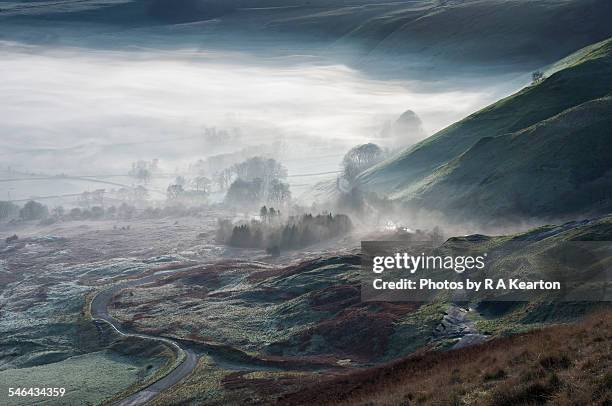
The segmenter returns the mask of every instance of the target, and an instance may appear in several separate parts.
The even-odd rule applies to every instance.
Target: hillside
[[[299,44],[372,69],[400,57],[405,63],[400,70],[415,69],[445,71],[446,65],[479,64],[506,70],[528,70],[554,61],[567,54],[612,35],[612,29],[608,23],[612,12],[612,4],[606,0],[548,0],[538,1],[516,0],[404,0],[389,2],[378,0],[288,0],[184,0],[180,2],[169,0],[70,0],[60,2],[40,2],[28,1],[1,3],[0,16],[5,27],[0,33],[0,39],[41,40],[47,42],[58,38],[53,35],[37,36],[36,31],[60,32],[64,40],[68,36],[82,37],[83,30],[92,31],[87,33],[88,41],[109,46],[120,46],[124,34],[133,41],[145,41],[151,46],[184,43],[205,45],[209,47],[230,45],[243,50],[258,48],[272,50],[281,43],[291,41],[295,50]]]
[[[534,404],[558,405],[563,404],[608,404],[612,398],[612,377],[609,359],[610,348],[609,333],[612,326],[612,314],[608,312],[599,314],[575,325],[562,325],[513,336],[496,339],[480,345],[441,353],[427,353],[414,356],[377,368],[369,369],[320,380],[316,384],[283,397],[279,405],[386,405],[407,404],[430,405],[457,405],[461,404],[506,406]]]
[[[489,219],[499,215],[510,216],[549,217],[570,215],[578,213],[606,213],[612,208],[612,202],[608,193],[611,180],[612,103],[609,96],[612,91],[612,40],[608,39],[571,56],[552,67],[550,76],[540,83],[526,88],[466,118],[360,175],[359,183],[367,190],[389,195],[411,206],[441,210],[447,214]]]

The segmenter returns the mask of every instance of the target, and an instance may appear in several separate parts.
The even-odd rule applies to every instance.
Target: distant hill
[[[400,0],[396,1],[368,0],[68,0],[60,2],[46,2],[28,1],[0,3],[0,19],[25,23],[32,29],[45,29],[40,22],[50,22],[56,30],[59,22],[87,24],[116,26],[121,33],[126,28],[153,28],[156,34],[166,35],[180,42],[180,35],[199,36],[201,43],[211,47],[215,43],[226,44],[228,35],[236,35],[237,45],[247,49],[254,46],[273,48],[279,42],[290,40],[313,44],[337,56],[345,51],[362,66],[375,66],[397,57],[404,59],[403,69],[420,67],[429,70],[450,65],[472,64],[493,65],[502,69],[527,70],[546,64],[585,46],[612,36],[612,2],[605,0]],[[11,36],[9,30],[0,34],[0,38]],[[162,38],[150,37],[155,41],[164,42]]]
[[[546,79],[492,105],[443,130],[362,174],[358,181],[364,189],[387,195],[410,205],[473,218],[493,219],[497,216],[562,217],[580,213],[606,213],[612,211],[612,75],[612,38],[577,52],[552,66]]]

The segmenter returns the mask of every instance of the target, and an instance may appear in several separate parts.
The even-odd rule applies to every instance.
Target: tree
[[[70,210],[69,215],[71,219],[77,219],[81,218],[82,214],[82,212],[80,208],[74,208]]]
[[[219,189],[224,190],[228,188],[232,183],[235,179],[234,173],[232,167],[218,171],[214,176],[215,183],[217,184]]]
[[[91,214],[92,218],[96,219],[100,219],[104,217],[104,210],[102,207],[98,206],[95,206],[91,208]]]
[[[175,179],[175,183],[176,185],[185,186],[187,182],[185,178],[186,177],[181,176],[177,176]]]
[[[104,207],[104,199],[105,189],[98,189],[91,193],[91,203],[99,206]]]
[[[238,179],[252,182],[256,179],[260,179],[262,183],[264,194],[266,194],[270,185],[273,180],[286,178],[288,172],[284,166],[275,160],[270,158],[257,157],[253,157],[234,165],[219,172],[215,176],[215,180],[221,189],[224,189]]]
[[[125,203],[122,203],[119,207],[117,211],[117,215],[119,218],[126,219],[131,219],[136,213],[136,208]]]
[[[243,207],[252,207],[259,204],[262,200],[262,182],[259,178],[252,181],[249,181],[238,179],[233,182],[228,190],[225,199],[227,203]]]
[[[151,173],[150,170],[143,168],[139,168],[136,173],[136,178],[143,183],[146,184],[150,181],[151,177]]]
[[[284,179],[287,175],[287,169],[281,164],[275,160],[270,158],[254,157],[233,166],[233,171],[238,178],[249,181],[256,179],[261,179],[266,186],[274,179]]]
[[[377,145],[372,143],[357,146],[348,151],[344,157],[342,162],[343,170],[343,175],[347,180],[351,182],[362,172],[380,162],[384,159],[385,155],[383,150]]]
[[[538,70],[532,73],[532,86],[541,82],[545,79],[544,74],[543,72]]]
[[[19,206],[7,201],[0,201],[0,220],[1,220],[17,216],[19,212]]]
[[[278,205],[283,205],[288,202],[291,198],[291,194],[290,189],[288,183],[284,183],[277,179],[274,179],[271,183],[268,192],[268,202]]]
[[[110,206],[107,210],[107,216],[111,218],[113,218],[115,215],[117,211],[117,208],[114,206]]]
[[[195,178],[192,181],[196,191],[200,192],[204,192],[208,193],[210,188],[211,183],[212,183],[210,179],[204,176],[199,176]]]
[[[173,184],[168,186],[167,191],[167,199],[170,200],[175,200],[179,198],[184,192],[183,186],[179,184]]]
[[[48,208],[44,205],[40,203],[33,201],[28,201],[21,209],[19,215],[24,220],[39,220],[48,217]]]
[[[64,216],[65,210],[63,206],[57,206],[51,210],[54,217],[60,218]]]
[[[82,207],[90,208],[92,201],[92,196],[91,192],[87,191],[84,191],[81,195],[78,200],[78,204]]]
[[[152,176],[152,172],[158,169],[158,159],[155,159],[150,162],[140,160],[132,163],[132,167],[130,171],[129,170],[129,175],[135,178],[140,182],[147,184],[150,180]]]
[[[260,217],[262,221],[266,222],[268,219],[268,210],[266,206],[262,206],[260,210]]]

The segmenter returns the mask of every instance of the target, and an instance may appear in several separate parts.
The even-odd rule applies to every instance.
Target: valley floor
[[[231,215],[213,210],[200,216],[151,220],[68,222],[41,226],[33,224],[2,225],[2,236],[18,234],[18,241],[0,243],[0,374],[8,387],[36,384],[27,376],[36,376],[36,382],[66,387],[68,400],[86,399],[94,405],[121,399],[157,381],[180,363],[168,342],[144,339],[137,334],[170,339],[195,358],[195,369],[178,384],[165,389],[151,401],[152,405],[199,404],[508,404],[542,403],[583,404],[586,398],[599,405],[610,401],[610,312],[603,312],[577,324],[570,324],[603,306],[577,303],[553,304],[538,301],[500,306],[469,308],[441,301],[427,304],[415,303],[361,302],[359,236],[352,236],[271,258],[262,251],[228,248],[215,242],[216,217]],[[567,238],[608,238],[612,233],[612,221],[610,217],[533,230],[513,238],[553,244]],[[123,336],[91,319],[102,315],[115,321],[118,328],[134,335]],[[88,307],[93,297],[103,291],[111,292],[101,306]],[[92,388],[89,381],[98,374],[104,375],[103,388]],[[486,242],[503,244],[509,237],[497,237]],[[32,399],[11,399],[12,404],[28,404]],[[483,344],[461,348],[485,340]]]

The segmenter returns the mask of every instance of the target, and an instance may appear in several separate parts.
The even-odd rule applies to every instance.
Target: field
[[[107,398],[111,398],[117,393],[122,391],[135,382],[144,379],[153,371],[159,367],[159,363],[150,363],[145,359],[122,356],[115,352],[104,350],[71,357],[62,361],[30,367],[0,371],[0,391],[4,394],[8,394],[8,388],[24,388],[37,387],[66,388],[66,396],[55,398],[51,397],[47,398],[16,397],[8,398],[3,404],[8,406],[19,405],[35,405],[98,404]]]

